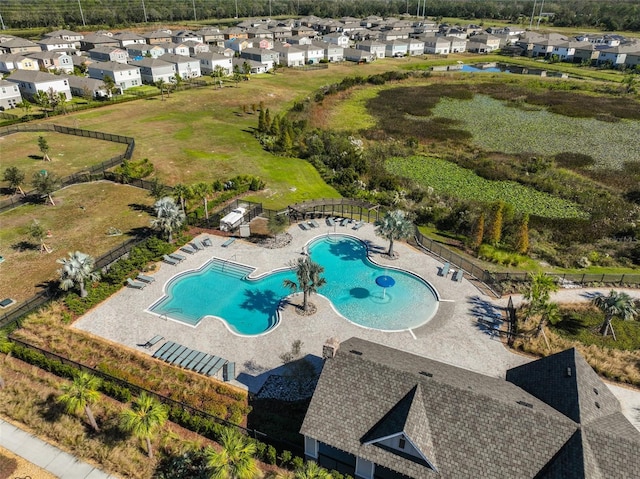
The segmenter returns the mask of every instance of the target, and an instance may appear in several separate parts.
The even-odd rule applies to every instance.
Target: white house
[[[308,64],[314,64],[319,62],[324,59],[324,49],[313,44],[309,45],[299,45],[295,47],[304,52],[305,56],[305,62]]]
[[[442,36],[434,36],[430,37],[425,37],[424,41],[425,46],[423,51],[427,54],[449,54],[450,50],[451,44],[449,40]]]
[[[158,81],[161,80],[168,83],[174,78],[176,70],[175,69],[175,65],[159,59],[149,58],[144,58],[140,60],[131,62],[130,64],[139,68],[142,81],[148,84],[154,84]]]
[[[201,76],[201,68],[199,59],[182,55],[166,53],[159,58],[159,59],[172,64],[175,66],[176,73],[178,73],[182,79],[188,80],[189,79],[199,77]]]
[[[336,44],[329,43],[322,41],[314,41],[312,44],[323,49],[324,55],[324,59],[330,62],[340,62],[344,61],[344,48]]]
[[[134,44],[125,48],[130,58],[143,57],[158,58],[166,52],[164,48],[160,45],[140,44]]]
[[[135,66],[114,62],[97,62],[92,64],[88,65],[88,77],[96,79],[103,80],[107,77],[111,78],[118,87],[123,91],[130,88],[142,85],[142,80],[139,68]]]
[[[288,44],[297,45],[308,45],[312,44],[312,38],[308,36],[302,35],[294,35],[290,37],[286,39],[286,40]]]
[[[408,45],[405,41],[397,40],[386,42],[385,47],[385,57],[393,58],[402,57],[406,56],[408,52]]]
[[[409,56],[415,56],[424,54],[424,41],[415,38],[411,38],[406,40],[408,47],[408,52]]]
[[[223,69],[225,75],[231,75],[233,72],[233,68],[232,57],[226,56],[218,53],[208,52],[196,54],[193,58],[199,61],[201,74],[204,75],[209,75],[213,73],[218,66]]]
[[[348,36],[341,32],[337,32],[322,36],[322,40],[328,43],[335,44],[341,47],[345,48],[349,47],[350,41]]]
[[[632,46],[619,46],[607,48],[599,51],[598,60],[597,59],[598,64],[609,62],[615,67],[620,67],[623,65],[625,65],[627,54],[637,54],[640,49],[640,47],[631,45]]]
[[[70,40],[66,40],[62,38],[50,37],[46,37],[36,43],[40,46],[43,51],[60,50],[76,50],[76,42]]]
[[[250,59],[244,58],[232,58],[234,71],[237,68],[241,72],[243,72],[245,65],[248,65],[250,75],[251,74],[258,74],[267,73],[268,69],[268,66],[259,62]]]
[[[68,101],[72,97],[67,77],[50,74],[45,72],[28,70],[17,70],[7,77],[6,80],[17,84],[21,94],[25,98],[32,99],[37,95],[38,91],[48,92],[52,88],[54,92],[63,94]]]
[[[103,81],[91,78],[71,75],[68,78],[70,89],[73,96],[84,97],[88,95],[95,99],[106,99],[112,96]]]
[[[133,33],[127,32],[120,32],[113,35],[113,39],[116,39],[119,43],[120,47],[124,48],[130,45],[137,44],[146,44],[146,39],[139,35]]]
[[[58,30],[43,34],[43,38],[61,38],[65,40],[71,41],[75,43],[77,48],[79,48],[79,43],[84,37],[84,35],[80,33],[64,29]]]
[[[161,46],[165,49],[165,53],[170,53],[185,56],[190,56],[190,51],[188,46],[181,43],[179,44],[172,43],[168,43]]]
[[[272,50],[279,54],[279,64],[284,66],[291,67],[295,67],[304,66],[305,62],[305,56],[303,51],[293,46],[276,45]]]
[[[89,58],[97,62],[107,62],[111,61],[121,63],[127,63],[129,59],[129,55],[126,49],[122,49],[118,47],[104,46],[98,46],[86,52],[89,54]]]
[[[487,53],[492,52],[500,48],[500,38],[492,35],[486,34],[481,34],[470,37],[469,42],[467,46],[467,51],[472,52],[483,53]]]
[[[356,45],[356,49],[361,50],[368,52],[372,54],[377,58],[385,58],[385,52],[386,48],[385,44],[376,41],[370,40],[366,40],[361,42]]]
[[[467,40],[456,37],[444,37],[450,41],[450,53],[462,53],[466,51],[467,45]]]
[[[274,64],[279,63],[279,52],[272,50],[263,49],[255,48],[247,48],[242,51],[240,55],[241,58],[245,58],[256,61],[263,64],[267,65],[269,70],[273,69]]]
[[[368,51],[362,49],[346,48],[343,52],[345,60],[354,62],[359,63],[369,63],[373,61],[378,58],[375,54]]]
[[[197,33],[190,30],[182,30],[176,32],[172,34],[171,39],[173,43],[180,43],[191,40],[195,41],[198,43],[203,43],[204,41],[203,36]]]
[[[0,80],[0,111],[2,111],[15,108],[18,104],[22,102],[22,97],[17,83],[6,81],[8,80]]]

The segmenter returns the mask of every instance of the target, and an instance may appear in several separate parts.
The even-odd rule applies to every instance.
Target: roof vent
[[[353,350],[350,350],[349,352],[359,356],[361,356],[363,353],[359,351],[355,350],[351,349]]]
[[[597,395],[599,394],[599,392],[597,388],[593,388],[594,393]]]
[[[595,402],[595,404],[596,408],[600,409],[600,404],[597,402]]]
[[[572,375],[572,369],[571,367],[567,367],[566,372],[566,377],[571,377]]]
[[[523,406],[533,409],[533,404],[524,401],[518,400],[520,401],[516,401],[517,403]]]
[[[421,371],[418,373],[426,377],[433,377],[433,374],[425,371]]]

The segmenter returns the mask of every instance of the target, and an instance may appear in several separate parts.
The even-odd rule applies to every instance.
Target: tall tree
[[[503,222],[504,209],[505,205],[503,201],[500,201],[493,205],[493,216],[489,233],[489,241],[493,246],[497,246],[500,242],[502,234]]]
[[[482,244],[484,236],[485,222],[485,213],[481,212],[476,222],[475,222],[472,234],[472,247],[477,250]]]
[[[409,238],[414,232],[414,225],[409,219],[406,212],[401,210],[395,210],[386,213],[381,219],[375,222],[376,229],[375,231],[378,236],[381,236],[389,240],[389,247],[387,253],[389,257],[394,257],[393,245],[395,240],[399,240]]]
[[[176,198],[180,203],[181,208],[183,213],[186,215],[186,202],[193,197],[193,192],[191,186],[184,184],[180,183],[173,186],[173,192],[174,198]]]
[[[148,457],[152,459],[153,455],[151,441],[157,430],[164,425],[168,417],[168,412],[165,406],[152,397],[143,392],[132,404],[131,409],[126,409],[122,411],[120,418],[120,422],[122,429],[126,432],[132,433],[135,437],[146,441]]]
[[[48,153],[50,149],[50,147],[47,141],[43,136],[39,136],[38,141],[38,146],[41,153],[43,154],[42,159],[44,161],[51,161],[50,156],[49,158]]]
[[[50,253],[52,250],[45,244],[44,239],[47,235],[47,233],[43,226],[35,219],[31,224],[29,228],[29,235],[34,239],[40,243],[40,253]]]
[[[55,203],[52,197],[52,193],[59,189],[60,184],[59,180],[55,174],[47,172],[46,170],[41,170],[43,171],[35,172],[32,178],[32,185],[42,197],[46,196],[52,205],[55,206]]]
[[[160,78],[155,82],[155,86],[160,90],[161,94],[161,100],[164,101],[165,97],[164,99],[165,83],[166,83],[164,79]]]
[[[185,220],[185,215],[175,202],[174,198],[166,197],[156,201],[153,207],[157,217],[151,220],[151,226],[167,236],[169,243],[173,243],[173,233],[181,228]]]
[[[204,182],[199,182],[193,186],[193,192],[195,196],[203,201],[204,205],[205,214],[205,218],[207,219],[209,218],[208,209],[208,198],[212,192],[212,185],[208,183]]]
[[[545,274],[545,273],[541,271],[539,272],[529,274],[529,286],[523,295],[524,299],[529,302],[528,311],[526,318],[527,319],[533,314],[538,313],[549,302],[551,292],[554,292],[558,290],[558,286],[553,277]]]
[[[561,319],[560,310],[558,303],[552,302],[547,302],[539,308],[540,319],[537,328],[536,333],[536,337],[544,333],[544,328],[548,323],[555,324]]]
[[[297,282],[287,279],[284,280],[283,285],[294,292],[303,291],[303,311],[309,312],[309,296],[317,291],[326,284],[326,279],[320,275],[325,269],[320,265],[312,261],[309,256],[303,256],[289,264],[296,273]]]
[[[20,170],[15,166],[11,166],[6,169],[4,173],[3,180],[9,183],[9,187],[14,189],[16,194],[19,193],[24,196],[25,194],[21,187],[24,182],[26,176],[24,172]]]
[[[256,446],[254,442],[250,442],[233,429],[229,428],[225,428],[222,433],[219,441],[222,449],[218,452],[208,446],[205,451],[209,468],[211,469],[210,479],[253,479],[260,476],[260,472],[255,458]]]
[[[58,263],[62,264],[62,268],[57,271],[60,277],[60,289],[66,291],[76,286],[80,289],[80,297],[84,298],[88,295],[85,285],[86,281],[95,281],[100,277],[99,272],[95,271],[95,261],[93,257],[87,254],[77,251],[70,253],[68,258],[62,258],[57,260]]]
[[[599,295],[593,298],[592,303],[604,313],[605,318],[600,328],[600,333],[606,337],[610,331],[615,341],[616,339],[615,333],[612,324],[612,319],[616,317],[625,321],[634,319],[638,316],[639,312],[634,300],[627,293],[611,290],[608,296]]]
[[[529,215],[525,214],[520,225],[517,240],[516,247],[516,251],[521,254],[526,254],[529,249],[529,230],[528,226],[529,220]]]
[[[90,406],[96,403],[100,398],[100,394],[98,391],[101,382],[99,378],[85,372],[79,372],[70,384],[66,384],[61,387],[63,393],[57,399],[65,408],[68,413],[73,414],[77,414],[84,411],[91,426],[97,433],[99,429],[92,410]]]

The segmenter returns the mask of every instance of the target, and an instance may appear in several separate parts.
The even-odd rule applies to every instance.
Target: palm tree
[[[312,461],[307,461],[302,468],[297,469],[294,475],[294,479],[331,479],[332,477],[330,473],[325,469],[319,466],[316,462]]]
[[[530,280],[529,289],[525,292],[523,296],[525,300],[529,301],[529,308],[525,319],[528,319],[532,313],[533,314],[543,309],[550,299],[550,293],[558,290],[558,286],[553,277],[545,274],[545,273],[541,271],[536,273],[530,273],[529,276]]]
[[[69,254],[69,258],[61,258],[56,261],[64,266],[57,271],[60,277],[60,288],[65,291],[70,289],[75,286],[78,286],[80,290],[80,295],[83,299],[88,294],[85,288],[85,284],[87,280],[94,281],[98,279],[100,275],[94,270],[95,266],[95,262],[93,256],[77,251]]]
[[[29,235],[40,243],[40,253],[50,253],[51,249],[44,243],[44,239],[47,235],[47,233],[42,225],[35,219],[29,227]]]
[[[396,211],[387,212],[382,218],[374,223],[377,227],[376,234],[389,240],[388,256],[393,257],[394,255],[393,248],[394,240],[405,239],[411,236],[414,232],[414,224],[407,218],[407,213],[401,210],[394,210]]]
[[[161,100],[164,101],[164,92],[165,80],[161,78],[155,82],[155,86],[160,90],[161,94]]]
[[[143,392],[132,404],[132,408],[123,410],[120,417],[120,421],[122,429],[127,432],[133,433],[137,438],[146,440],[148,457],[152,459],[153,455],[151,440],[157,429],[162,427],[167,420],[168,414],[166,407],[158,402],[157,400]]]
[[[543,305],[539,308],[540,318],[536,332],[536,336],[537,338],[540,334],[544,334],[543,329],[547,323],[555,324],[561,317],[560,313],[560,309],[558,303],[548,302]]]
[[[173,243],[173,232],[179,230],[185,222],[185,215],[175,202],[173,198],[169,197],[165,197],[157,201],[153,206],[157,217],[151,221],[151,226],[156,229],[167,235],[169,243]]]
[[[606,337],[610,329],[613,339],[616,340],[615,334],[611,322],[614,317],[624,320],[633,320],[640,312],[637,307],[634,300],[627,293],[611,290],[608,296],[597,295],[591,302],[604,313],[605,318],[600,328],[600,333]]]
[[[222,433],[220,439],[221,451],[217,452],[209,446],[205,451],[209,468],[211,469],[210,479],[253,479],[259,476],[260,472],[255,458],[256,448],[255,443],[247,441],[244,437],[231,428],[226,428]]]
[[[290,264],[295,271],[297,279],[297,283],[288,279],[283,280],[283,285],[294,292],[303,291],[303,309],[306,313],[309,309],[309,296],[314,293],[320,288],[326,284],[326,279],[319,275],[325,270],[321,265],[312,261],[308,256],[304,256],[297,259]]]
[[[208,197],[212,192],[212,188],[211,184],[204,182],[200,182],[193,186],[192,190],[194,195],[202,200],[203,200],[205,212],[205,218],[207,219],[209,218],[208,211]]]
[[[19,193],[25,196],[25,194],[21,187],[24,181],[25,177],[25,173],[17,168],[16,166],[11,166],[6,169],[4,173],[3,180],[9,183],[10,188],[14,189],[16,194]]]
[[[84,410],[90,424],[95,431],[99,433],[99,429],[90,406],[95,403],[100,399],[100,394],[98,390],[101,382],[99,378],[85,372],[80,372],[74,379],[72,383],[63,385],[62,388],[63,394],[56,399],[64,405],[67,412],[71,414],[76,414]]]
[[[193,193],[192,189],[189,185],[181,184],[176,184],[173,189],[173,194],[175,198],[179,200],[181,207],[182,211],[186,216],[186,209],[185,205],[186,201],[193,197]]]
[[[40,172],[35,172],[32,178],[32,186],[37,190],[39,194],[43,196],[47,196],[51,204],[51,205],[55,206],[55,203],[52,197],[52,193],[59,189],[60,183],[57,177],[52,173],[50,173],[45,170],[38,171]]]

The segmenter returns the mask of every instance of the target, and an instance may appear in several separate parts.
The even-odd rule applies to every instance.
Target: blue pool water
[[[461,69],[462,72],[485,72],[492,73],[497,72],[509,73],[511,72],[507,69],[501,69],[497,67],[484,68],[484,69],[471,66],[472,65],[463,65]]]
[[[334,235],[316,239],[309,244],[307,249],[312,259],[323,266],[326,283],[318,292],[330,300],[337,311],[348,320],[364,327],[388,331],[404,330],[414,328],[426,322],[435,314],[438,304],[436,293],[430,285],[415,275],[400,270],[378,267],[367,258],[367,246],[360,240],[346,236]],[[197,271],[191,271],[173,278],[168,284],[166,295],[150,308],[152,312],[178,320],[194,326],[207,315],[222,318],[233,332],[243,335],[255,335],[265,333],[278,323],[278,309],[282,300],[292,292],[283,287],[283,279],[297,280],[292,270],[273,272],[256,280],[246,278],[253,268],[214,258]],[[376,278],[382,275],[392,276],[396,285],[384,290],[375,283]]]

